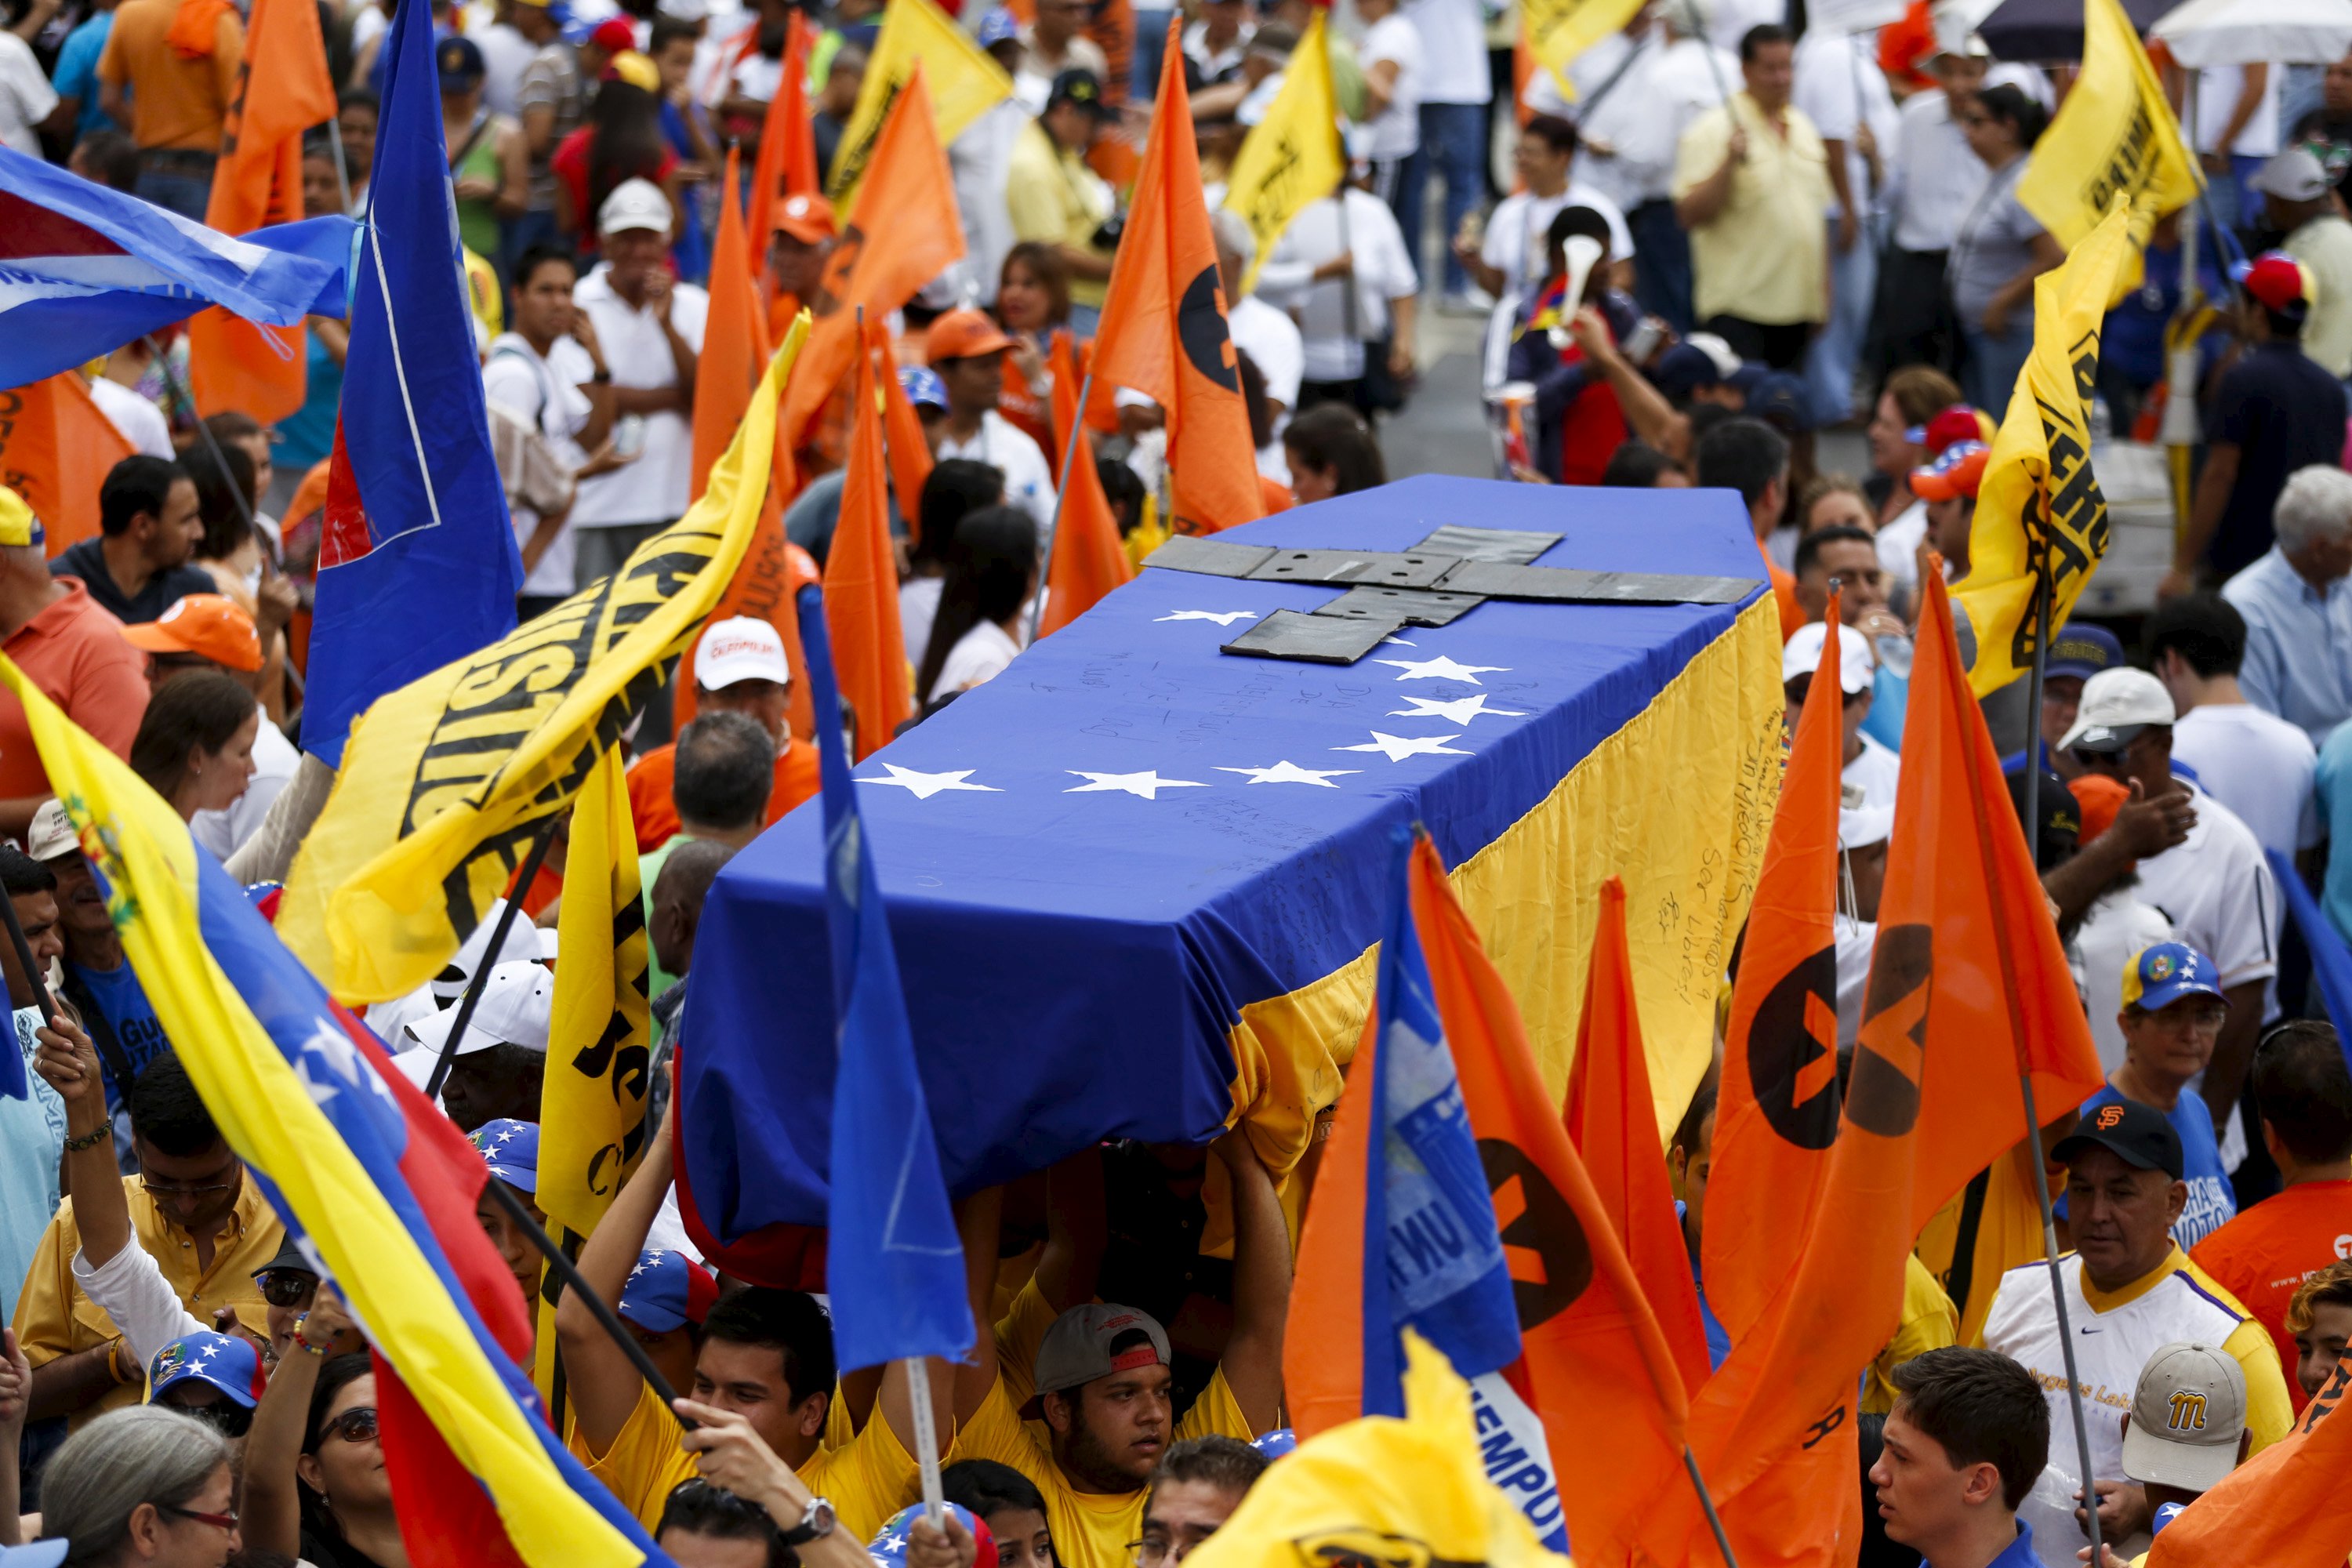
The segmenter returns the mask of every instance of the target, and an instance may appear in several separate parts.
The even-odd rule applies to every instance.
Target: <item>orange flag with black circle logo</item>
[[[841,699],[854,718],[854,760],[861,761],[888,742],[913,710],[898,595],[898,576],[888,522],[882,424],[871,349],[862,346],[855,356],[852,387],[852,423],[839,516],[828,555],[824,587],[825,619]]]
[[[1057,447],[1067,452],[1077,443],[1067,465],[1047,576],[1048,596],[1042,616],[1041,636],[1068,624],[1135,574],[1126,555],[1116,516],[1102,488],[1090,441],[1078,426],[1080,379],[1067,331],[1055,332],[1049,363],[1052,380],[1052,414]]]
[[[1264,516],[1247,411],[1244,402],[1202,177],[1178,30],[1171,31],[1149,142],[1117,252],[1096,342],[1094,367],[1098,383],[1134,389],[1156,400],[1166,415],[1174,527],[1180,532],[1208,533]]]

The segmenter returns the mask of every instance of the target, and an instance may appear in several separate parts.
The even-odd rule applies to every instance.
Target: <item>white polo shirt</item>
[[[618,468],[581,483],[570,521],[574,528],[666,522],[682,516],[689,503],[692,460],[690,416],[674,409],[646,416],[642,455]],[[590,318],[616,388],[649,390],[677,386],[677,369],[662,325],[649,308],[632,307],[614,291],[609,280],[609,263],[600,263],[575,285],[574,301]],[[698,353],[703,346],[709,296],[701,288],[681,282],[674,286],[669,322],[682,340]]]
[[[943,437],[937,453],[938,459],[964,458],[988,463],[1004,475],[1004,504],[1024,508],[1035,521],[1042,550],[1052,524],[1055,502],[1055,477],[1036,441],[992,410],[983,415],[979,432],[968,442]]]
[[[2244,822],[2263,847],[2288,856],[2317,843],[2322,837],[2314,800],[2315,749],[2310,737],[2298,727],[2245,702],[2221,705],[2201,704],[2179,718],[2173,729],[2173,756],[2195,770],[2200,784]]]

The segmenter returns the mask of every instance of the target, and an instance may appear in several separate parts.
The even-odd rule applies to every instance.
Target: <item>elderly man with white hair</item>
[[[2291,475],[2273,510],[2274,543],[2268,552],[2231,578],[2221,591],[2247,623],[2247,645],[2240,679],[2247,701],[2304,729],[2323,749],[2343,721],[2352,715],[2352,474],[2331,465],[2312,465]]]

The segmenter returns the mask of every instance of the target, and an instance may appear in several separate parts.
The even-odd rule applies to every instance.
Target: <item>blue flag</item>
[[[0,146],[0,388],[23,385],[80,364],[215,304],[262,325],[293,325],[310,313],[341,316],[347,309],[346,278],[353,224],[341,216],[304,220],[232,237],[134,196],[87,181],[63,168]]]
[[[797,606],[815,720],[822,782],[826,900],[839,1044],[831,1117],[828,1279],[838,1364],[848,1371],[909,1356],[963,1357],[975,1339],[963,1260],[914,1049],[887,917],[850,775],[820,590],[803,588]]]
[[[484,647],[512,631],[523,574],[488,437],[486,405],[449,182],[429,6],[412,3],[399,7],[383,49],[391,62],[359,251],[349,353],[320,548],[303,737],[306,749],[331,765],[339,763],[351,722],[381,695]]]
[[[1372,1139],[1366,1151],[1361,1406],[1363,1415],[1403,1415],[1402,1330],[1409,1325],[1444,1352],[1465,1379],[1501,1370],[1522,1353],[1518,1314],[1487,1182],[1412,918],[1408,892],[1412,834],[1402,826],[1395,830],[1390,909],[1381,943],[1378,988],[1379,1032],[1370,1083]]]
[[[2272,848],[2265,852],[2292,919],[2304,936],[2326,1012],[2352,1065],[2352,952],[2300,878],[2291,858]]]

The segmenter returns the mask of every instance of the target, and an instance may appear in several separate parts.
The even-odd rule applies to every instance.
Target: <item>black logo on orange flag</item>
[[[1517,1145],[1497,1139],[1483,1139],[1477,1144],[1495,1205],[1498,1229],[1513,1286],[1517,1312],[1523,1331],[1542,1324],[1574,1304],[1590,1286],[1594,1268],[1587,1238],[1573,1209],[1549,1177]]]
[[[1748,1037],[1748,1059],[1751,1090],[1769,1123],[1781,1138],[1803,1150],[1822,1151],[1835,1143],[1839,1122],[1840,1099],[1835,1065],[1837,1038],[1834,947],[1823,947],[1790,968],[1758,1006]]]
[[[1874,946],[1849,1091],[1847,1113],[1856,1126],[1879,1136],[1894,1138],[1907,1134],[1916,1121],[1921,1101],[1920,1079],[1933,971],[1933,929],[1924,924],[1907,924],[1881,930]]]
[[[1228,391],[1238,393],[1240,384],[1229,341],[1227,325],[1217,298],[1221,281],[1215,265],[1204,268],[1187,288],[1178,309],[1178,334],[1187,359],[1202,376]]]

